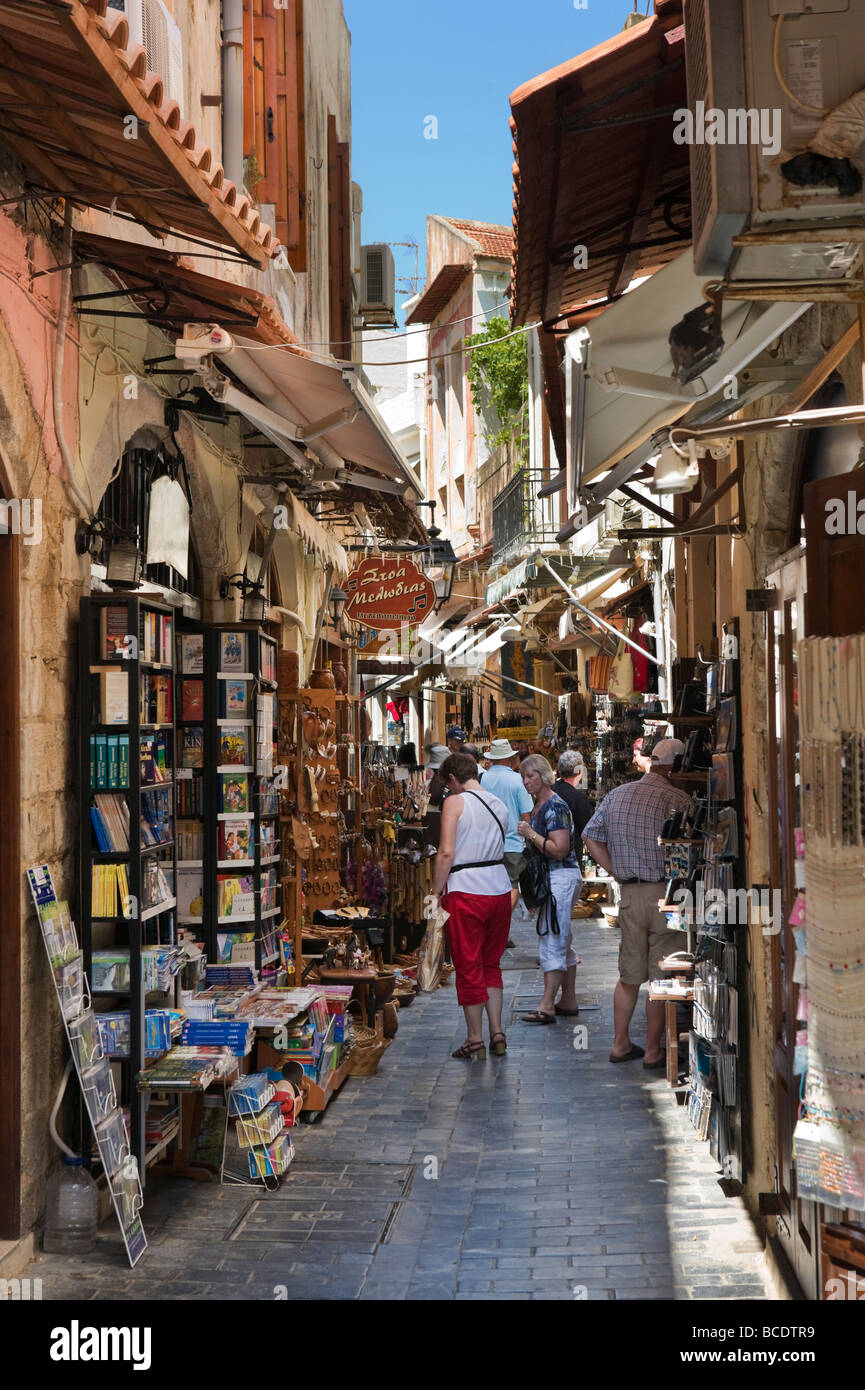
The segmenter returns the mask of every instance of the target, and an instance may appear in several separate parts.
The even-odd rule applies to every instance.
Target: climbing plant
[[[494,414],[494,426],[484,432],[489,448],[497,448],[515,437],[522,438],[525,408],[528,396],[528,370],[526,340],[523,334],[498,342],[510,330],[505,318],[495,317],[488,320],[480,332],[467,337],[465,343],[474,349],[468,356],[468,379],[475,407],[481,419],[488,421],[492,410]]]

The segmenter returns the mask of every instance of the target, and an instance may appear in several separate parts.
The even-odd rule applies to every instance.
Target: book
[[[119,760],[118,769],[118,788],[129,788],[129,772],[130,768],[129,757],[129,734],[122,734],[118,736],[118,756]]]
[[[202,727],[191,727],[183,729],[182,736],[182,767],[187,768],[204,768],[204,731]]]
[[[248,779],[246,774],[230,774],[220,774],[220,811],[225,812],[246,812],[250,810],[249,802]]]
[[[737,737],[736,720],[736,705],[735,698],[724,698],[719,701],[717,719],[715,729],[715,751],[719,753],[735,750]]]
[[[141,780],[143,784],[150,785],[167,781],[167,773],[168,761],[167,735],[162,732],[149,735],[142,735],[140,743]]]
[[[100,609],[100,637],[101,659],[106,660],[125,656],[129,650],[126,639],[129,635],[129,617],[126,605],[106,605]]]
[[[91,674],[99,679],[99,722],[108,725],[126,725],[129,721],[129,679],[127,670],[122,668],[100,668],[96,670],[91,669]]]
[[[228,819],[219,823],[219,860],[247,860],[252,858],[251,833],[251,822],[245,819],[241,820]]]
[[[240,680],[219,681],[220,688],[220,717],[242,717],[246,715],[247,709],[247,682]]]
[[[172,676],[165,674],[143,672],[141,686],[140,717],[142,724],[160,725],[172,723],[173,713]]]
[[[103,793],[94,795],[94,806],[91,812],[91,820],[95,814],[108,840],[103,852],[121,853],[129,850],[129,809],[124,796]],[[96,821],[93,828],[96,830]]]
[[[101,790],[107,788],[107,735],[95,735],[96,774],[94,788]]]
[[[274,684],[277,682],[277,669],[276,644],[261,635],[259,639],[260,659],[260,674],[261,678]]]
[[[181,920],[190,918],[199,919],[203,916],[203,871],[199,869],[177,868],[177,915]]]
[[[118,780],[119,774],[119,743],[117,735],[108,735],[107,740],[107,784],[109,789],[117,789],[119,784]]]
[[[255,911],[255,896],[253,878],[245,876],[217,875],[218,905],[218,917],[248,918],[253,916]]]
[[[220,672],[243,672],[246,668],[246,634],[242,632],[222,632],[220,636]]]
[[[204,634],[182,634],[180,639],[181,647],[181,670],[184,675],[199,675],[204,673]]]
[[[239,724],[226,724],[220,730],[220,744],[219,761],[221,766],[249,766],[249,731],[246,725]]]
[[[184,679],[181,684],[181,720],[186,721],[197,722],[204,719],[204,680],[192,680]]]

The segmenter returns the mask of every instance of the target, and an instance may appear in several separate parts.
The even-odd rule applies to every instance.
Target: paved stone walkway
[[[506,953],[505,997],[509,1055],[472,1064],[449,1059],[463,1034],[453,986],[416,998],[374,1078],[350,1078],[319,1122],[296,1129],[296,1159],[277,1195],[244,1187],[182,1182],[151,1184],[143,1216],[151,1248],[135,1270],[129,1270],[113,1223],[105,1226],[94,1255],[84,1258],[40,1256],[26,1274],[42,1278],[45,1299],[472,1299],[603,1300],[769,1298],[759,1244],[740,1198],[725,1196],[706,1144],[700,1143],[662,1075],[645,1073],[639,1062],[614,1068],[608,1063],[618,935],[591,922],[575,924],[579,991],[585,1006],[580,1017],[541,1028],[519,1023],[515,1007],[532,1006],[540,997],[532,924],[515,923],[517,950]],[[641,1004],[635,1037],[645,1031]]]

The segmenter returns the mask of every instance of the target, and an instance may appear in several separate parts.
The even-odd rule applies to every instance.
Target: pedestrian
[[[550,896],[540,908],[538,917],[539,957],[544,977],[544,991],[540,1006],[523,1017],[523,1021],[535,1024],[555,1024],[557,1014],[573,1016],[578,1013],[575,985],[577,958],[572,945],[572,905],[582,880],[575,849],[574,825],[569,806],[553,790],[555,775],[549,761],[541,755],[532,755],[521,762],[520,773],[526,789],[533,798],[534,808],[529,821],[520,821],[517,828],[520,835],[548,860],[550,872]],[[557,1004],[556,997],[561,987],[561,998]]]
[[[462,751],[467,737],[465,731],[459,726],[454,725],[447,730],[446,741],[449,752],[453,754]]]
[[[440,771],[449,791],[442,808],[441,835],[433,873],[433,911],[439,902],[449,914],[446,930],[456,977],[457,998],[465,1013],[467,1037],[452,1057],[484,1060],[483,1017],[485,1010],[489,1021],[490,1049],[496,1056],[506,1054],[506,1038],[502,1028],[503,983],[500,962],[508,939],[511,911],[510,883],[504,864],[504,846],[508,828],[508,810],[499,798],[480,787],[476,762],[469,754],[451,754]]]
[[[498,797],[508,809],[508,831],[505,843],[504,860],[511,886],[511,907],[515,910],[519,897],[519,877],[526,864],[525,844],[517,831],[518,822],[532,812],[533,802],[516,768],[518,761],[518,754],[507,739],[494,739],[486,751],[485,758],[490,767],[483,780],[484,789]]]
[[[425,834],[426,843],[438,847],[440,835],[441,817],[441,808],[445,793],[445,788],[439,772],[449,755],[447,748],[442,745],[433,744],[426,747],[425,775],[429,788],[428,809],[424,818]]]
[[[478,766],[478,773],[479,781],[483,779],[484,770],[481,766],[481,760],[480,749],[475,745],[467,742],[462,745],[462,751],[468,754],[474,758]]]
[[[558,778],[553,787],[554,792],[564,800],[571,811],[574,822],[575,838],[581,837],[584,828],[591,817],[593,809],[587,793],[581,789],[585,767],[582,754],[575,750],[567,750],[559,756],[557,767]],[[579,854],[581,849],[577,846]]]
[[[691,810],[691,801],[687,794],[669,784],[674,759],[685,750],[682,741],[662,738],[652,749],[650,771],[639,779],[611,789],[583,830],[583,841],[590,856],[620,884],[618,924],[620,928],[619,979],[614,992],[615,1035],[609,1061],[616,1063],[644,1057],[643,1066],[650,1071],[665,1068],[661,1045],[665,1014],[663,1002],[646,1000],[647,1041],[645,1050],[630,1040],[629,1028],[642,983],[663,977],[658,962],[681,945],[681,934],[667,929],[666,920],[658,905],[664,894],[664,852],[658,841],[664,823],[675,810]]]
[[[640,772],[644,775],[651,771],[651,757],[647,752],[647,746],[652,741],[641,736],[635,740],[633,746],[633,762]]]

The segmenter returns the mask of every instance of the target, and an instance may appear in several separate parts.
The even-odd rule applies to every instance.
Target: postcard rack
[[[294,1156],[291,1138],[285,1131],[285,1122],[280,1104],[276,1099],[276,1089],[265,1072],[244,1076],[229,1089],[220,1181],[253,1187],[260,1181],[268,1192],[277,1190],[282,1176],[287,1170]],[[248,1165],[248,1176],[239,1175],[228,1166],[226,1154],[230,1119],[236,1122],[235,1138],[241,1157]]]
[[[125,1123],[118,1103],[108,1058],[103,1053],[78,938],[66,903],[58,901],[48,866],[39,866],[28,869],[28,880],[38,917],[72,1061],[77,1073],[86,1110],[131,1267],[135,1265],[148,1246],[139,1214],[143,1200],[138,1163],[130,1148]]]

